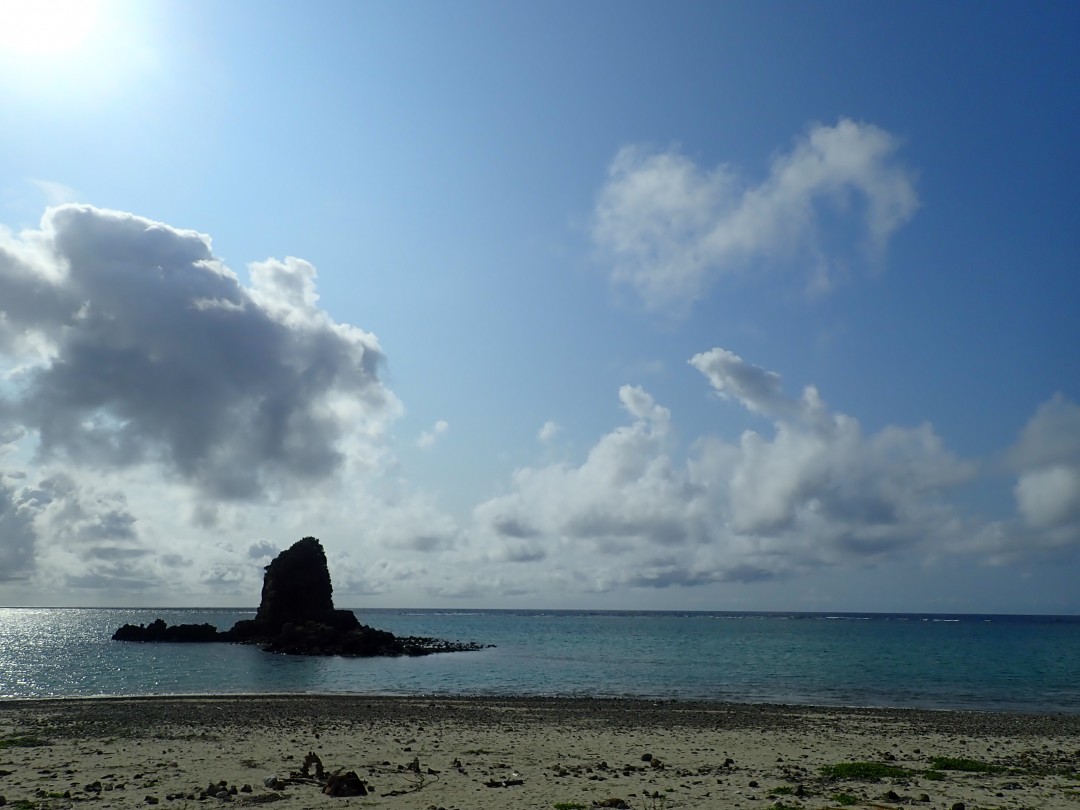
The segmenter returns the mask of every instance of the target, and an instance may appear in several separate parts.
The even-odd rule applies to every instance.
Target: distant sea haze
[[[148,623],[161,616],[168,624],[208,622],[222,629],[253,615],[255,610],[0,608],[0,698],[246,693],[423,694],[622,697],[853,706],[1080,713],[1080,616],[676,612],[356,610],[362,622],[401,635],[427,636],[497,645],[492,649],[415,658],[367,659],[271,655],[249,646],[226,644],[145,644],[111,641],[111,633],[123,623]]]

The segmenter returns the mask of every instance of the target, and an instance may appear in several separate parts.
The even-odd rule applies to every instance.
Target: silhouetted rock
[[[332,587],[325,553],[319,540],[313,537],[305,537],[278,555],[265,569],[260,606],[254,619],[239,622],[226,634],[227,640],[261,643],[267,651],[309,655],[368,655],[395,654],[382,651],[386,644],[346,644],[346,636],[360,630],[376,633],[384,632],[363,627],[351,611],[334,609]]]
[[[209,642],[222,640],[221,635],[213,625],[207,624],[191,624],[168,626],[162,619],[158,618],[148,626],[141,625],[125,624],[114,633],[112,640],[148,642]]]
[[[305,537],[277,556],[265,569],[260,606],[254,619],[239,622],[226,634],[231,641],[267,643],[274,651],[285,652],[290,644],[278,640],[287,625],[326,627],[330,632],[320,634],[313,628],[307,632],[310,642],[299,646],[313,651],[319,647],[318,639],[328,646],[334,646],[330,640],[333,634],[340,635],[362,627],[351,611],[333,609],[332,587],[325,553],[319,540],[313,537]],[[289,634],[292,639],[296,634],[295,630]]]
[[[311,621],[342,629],[351,621],[353,626],[359,625],[351,611],[334,612],[332,586],[325,554],[319,540],[313,537],[305,537],[277,556],[265,569],[260,605],[254,622],[268,633],[277,633],[287,623],[305,623]]]
[[[423,637],[397,637],[389,632],[362,625],[351,611],[334,609],[331,583],[325,553],[318,538],[305,537],[280,554],[266,567],[260,604],[254,619],[237,622],[230,631],[220,632],[210,624],[169,626],[159,618],[147,626],[126,624],[113,635],[113,640],[151,642],[192,642],[223,641],[258,644],[266,651],[298,655],[386,656],[412,656],[483,649],[484,645],[458,643]]]

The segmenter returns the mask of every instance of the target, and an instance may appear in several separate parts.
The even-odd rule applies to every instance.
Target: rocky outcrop
[[[159,618],[148,625],[139,625],[125,624],[116,631],[113,636],[113,640],[151,642],[209,642],[222,640],[215,626],[208,624],[190,624],[169,626]]]
[[[303,655],[381,656],[424,655],[439,652],[455,652],[482,649],[484,645],[446,641],[423,637],[402,637],[361,624],[351,611],[334,609],[331,583],[325,553],[318,538],[306,537],[279,554],[266,568],[259,608],[254,619],[237,622],[230,630],[222,632],[210,624],[168,626],[160,617],[148,626],[125,624],[114,633],[113,640],[147,642],[210,642],[217,641],[258,644],[268,652]]]
[[[229,640],[242,641],[263,641],[272,644],[286,634],[295,638],[298,628],[309,627],[313,629],[306,635],[313,636],[315,628],[325,628],[332,633],[341,635],[360,629],[362,625],[351,611],[334,609],[332,597],[332,587],[325,553],[319,540],[313,537],[305,537],[277,556],[265,569],[260,605],[255,619],[239,622],[228,632]]]

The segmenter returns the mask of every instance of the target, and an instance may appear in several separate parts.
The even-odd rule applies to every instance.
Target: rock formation
[[[191,624],[168,626],[164,620],[159,618],[147,626],[127,624],[117,630],[113,637],[114,640],[133,641],[188,642],[208,642],[221,640],[220,635],[215,627],[209,624]]]
[[[280,554],[266,567],[260,604],[254,619],[237,622],[230,631],[220,632],[210,624],[169,626],[159,618],[147,626],[126,624],[115,632],[113,640],[149,642],[203,642],[218,641],[259,644],[265,651],[303,655],[394,656],[477,650],[484,646],[422,637],[398,637],[389,632],[362,625],[351,611],[334,609],[332,597],[332,587],[324,551],[319,540],[313,537],[305,537]]]
[[[336,635],[358,630],[363,627],[351,611],[334,609],[332,597],[332,586],[324,551],[319,540],[313,537],[305,537],[277,556],[265,569],[260,605],[255,619],[239,622],[229,632],[231,639],[239,641],[262,640],[272,642],[287,635],[289,644],[296,643],[300,627],[327,628],[325,632],[317,633],[313,630],[307,634],[316,636],[320,645],[326,643],[328,632]]]

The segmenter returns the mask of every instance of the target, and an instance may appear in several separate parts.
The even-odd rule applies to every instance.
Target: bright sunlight
[[[0,50],[14,51],[29,54],[57,54],[79,47],[90,37],[97,23],[99,4],[96,0],[0,0]]]

